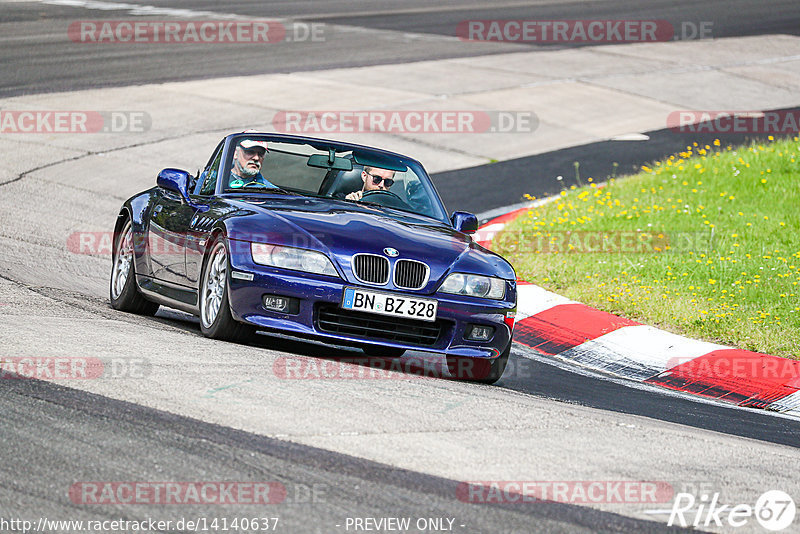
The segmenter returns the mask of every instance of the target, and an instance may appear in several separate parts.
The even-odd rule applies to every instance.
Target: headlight
[[[459,273],[451,273],[446,279],[440,288],[441,292],[495,299],[503,299],[505,292],[505,280],[499,278]]]
[[[339,277],[338,273],[328,257],[322,253],[298,248],[256,243],[251,243],[251,253],[254,262],[258,264],[287,269]]]

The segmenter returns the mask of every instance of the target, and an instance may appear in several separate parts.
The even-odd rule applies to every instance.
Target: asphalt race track
[[[748,0],[718,0],[706,2],[655,0],[645,4],[614,0],[575,2],[549,2],[537,0],[527,2],[443,1],[433,6],[423,0],[370,2],[368,10],[362,3],[351,1],[314,2],[246,1],[225,2],[222,8],[212,1],[158,1],[134,0],[118,4],[210,12],[205,18],[213,20],[217,14],[244,19],[252,18],[283,19],[332,24],[326,47],[321,51],[311,43],[297,42],[271,47],[268,56],[261,45],[241,44],[217,46],[200,45],[188,48],[179,46],[137,47],[133,53],[126,47],[95,47],[90,44],[61,41],[58,37],[64,30],[66,20],[94,20],[130,18],[129,9],[107,10],[81,8],[85,1],[24,2],[8,4],[1,14],[0,63],[7,66],[0,81],[0,97],[33,92],[67,91],[83,88],[254,74],[288,72],[350,66],[358,66],[507,52],[523,46],[563,47],[568,45],[471,44],[468,48],[453,36],[458,23],[463,20],[537,18],[546,20],[592,18],[603,20],[640,18],[666,20],[680,29],[682,22],[697,24],[712,20],[715,34],[720,37],[768,34],[799,34],[800,5],[791,0],[772,0],[767,9]],[[171,60],[180,52],[180,61]]]
[[[363,356],[360,351],[264,334],[244,346],[208,340],[200,334],[196,319],[164,308],[153,319],[118,313],[107,305],[108,257],[61,253],[64,230],[103,229],[128,192],[152,186],[152,176],[99,180],[96,175],[115,168],[95,162],[93,169],[67,149],[57,165],[37,160],[35,143],[10,141],[18,148],[3,155],[8,162],[25,158],[27,171],[0,185],[0,357],[89,357],[104,371],[98,380],[30,380],[3,373],[0,382],[0,532],[23,532],[7,520],[84,520],[172,520],[171,526],[144,531],[191,532],[185,521],[268,518],[270,528],[228,529],[241,532],[400,532],[398,528],[368,528],[365,519],[411,518],[410,532],[665,532],[673,495],[682,492],[752,505],[767,490],[780,490],[800,499],[796,470],[800,456],[800,421],[748,409],[734,408],[575,370],[516,346],[504,378],[493,387],[468,384],[407,373],[386,373],[371,379],[290,379],[279,371],[287,360],[360,374],[366,367],[339,361]],[[452,33],[459,21],[470,19],[657,18],[672,21],[714,21],[719,37],[800,33],[800,3],[775,0],[768,9],[749,1],[682,2],[655,0],[647,5],[618,1],[547,2],[407,1],[351,2],[230,2],[221,7],[207,0],[128,1],[110,9],[95,1],[0,2],[0,98],[165,82],[396,63],[507,52],[535,45],[502,44],[465,46]],[[524,192],[541,196],[560,190],[549,177],[568,173],[575,160],[588,175],[605,177],[613,160],[621,173],[685,146],[694,139],[653,131],[641,142],[608,141],[466,169],[438,173],[433,177],[449,208],[482,212],[517,203]],[[250,45],[132,48],[108,46],[96,49],[62,39],[72,20],[126,19],[136,6],[151,6],[154,18],[175,19],[184,10],[241,19],[259,17],[330,25],[330,47],[276,46],[268,56]],[[464,481],[598,482],[655,481],[670,488],[669,496],[652,502],[632,497],[598,501],[471,502],[462,494]],[[82,492],[88,484],[121,483],[270,483],[280,497],[274,504],[224,503],[92,503]],[[149,158],[154,170],[167,155],[180,149],[183,130],[204,144],[213,143],[219,132],[197,131],[184,124],[154,141],[160,153],[152,157],[147,143],[120,151],[131,166]],[[530,165],[543,170],[535,189],[513,180]],[[50,525],[39,532],[114,532]],[[766,532],[753,519],[737,532]],[[98,146],[93,155],[112,153],[116,146]],[[701,524],[697,531],[732,531]]]

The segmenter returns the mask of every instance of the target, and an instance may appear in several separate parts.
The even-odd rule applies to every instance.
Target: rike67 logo
[[[675,497],[668,521],[668,526],[692,527],[712,527],[737,528],[750,524],[754,518],[765,530],[776,532],[785,530],[794,522],[796,511],[796,506],[791,496],[781,490],[770,490],[761,495],[754,505],[748,504],[739,504],[733,505],[720,503],[720,493],[708,494],[704,493],[698,498],[690,493],[678,493]]]

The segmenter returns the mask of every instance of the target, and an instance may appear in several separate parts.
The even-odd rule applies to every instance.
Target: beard
[[[260,168],[253,169],[246,166],[243,166],[237,162],[237,170],[240,176],[249,178],[254,176],[258,174],[260,170]]]

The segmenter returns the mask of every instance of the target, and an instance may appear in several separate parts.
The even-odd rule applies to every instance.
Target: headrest
[[[339,175],[335,177],[332,185],[328,193],[329,196],[338,197],[343,197],[352,192],[360,190],[363,188],[363,182],[361,175],[363,168],[362,166],[353,164],[353,170],[347,171],[339,171]]]

